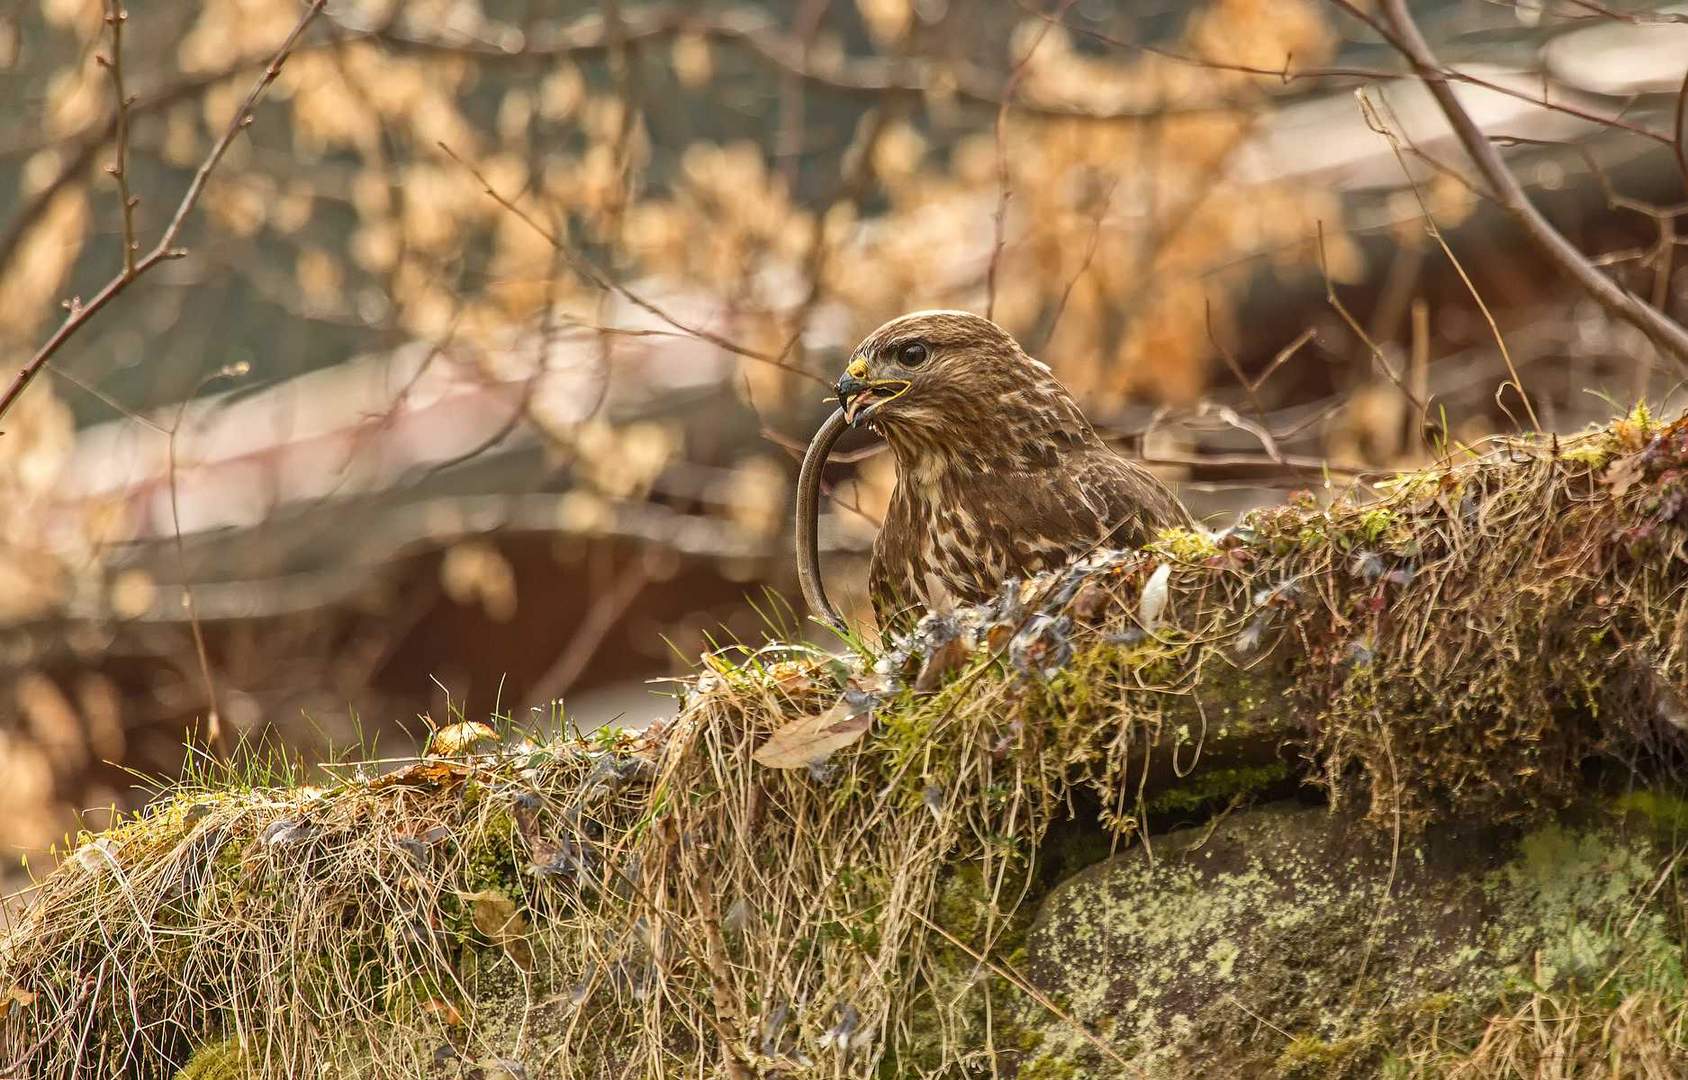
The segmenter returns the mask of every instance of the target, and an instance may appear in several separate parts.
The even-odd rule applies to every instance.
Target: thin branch
[[[1533,430],[1540,431],[1542,426],[1519,375],[1504,337],[1486,302],[1440,230],[1417,182],[1408,169],[1402,148],[1394,132],[1384,121],[1363,89],[1358,95],[1364,119],[1369,128],[1387,140],[1418,205],[1429,233],[1449,260],[1489,326],[1510,378],[1497,389],[1497,404],[1500,391],[1511,385],[1522,401]]]
[[[1005,136],[1006,118],[1013,98],[1030,62],[1052,27],[1062,19],[1075,0],[1063,0],[1051,21],[1046,21],[1010,73],[997,112],[994,131],[996,162],[999,196],[993,220],[994,241],[986,279],[987,296],[985,318],[994,318],[997,275],[1005,241],[1004,230],[1008,204],[1012,194]]]
[[[847,57],[819,62],[799,37],[786,32],[764,12],[747,6],[703,14],[694,5],[652,6],[625,14],[622,47],[641,48],[684,34],[742,47],[751,58],[835,94],[879,99],[893,95],[923,97],[930,92],[935,76],[941,73],[958,101],[996,108],[1006,103],[1019,110],[1043,116],[1104,122],[1133,121],[1171,115],[1203,115],[1259,106],[1254,95],[1162,108],[1097,108],[1079,104],[1017,98],[997,80],[974,65],[952,59],[940,63],[924,58]],[[517,48],[504,48],[479,40],[410,36],[382,27],[366,35],[395,50],[466,57],[488,63],[550,63],[557,59],[607,55],[612,47],[604,20],[594,15],[562,27],[536,28]]]
[[[112,82],[115,102],[115,160],[106,170],[114,178],[119,188],[122,222],[122,267],[125,277],[132,277],[136,271],[135,261],[138,249],[135,227],[134,210],[139,200],[131,194],[128,177],[129,112],[135,99],[126,92],[123,71],[123,30],[129,16],[119,0],[107,0],[106,24],[111,28],[111,54],[109,58],[96,55],[96,61],[106,69]]]
[[[19,371],[0,399],[0,418],[4,417],[25,389],[71,337],[136,279],[162,262],[185,257],[186,250],[176,246],[178,234],[203,193],[210,176],[240,132],[252,123],[252,109],[277,77],[308,26],[324,8],[328,0],[313,0],[276,52],[235,113],[226,131],[201,163],[156,246],[111,280],[88,303],[72,300],[64,322]]]
[[[179,404],[174,422],[168,430],[167,450],[169,503],[175,552],[182,579],[182,603],[189,620],[197,660],[207,700],[207,737],[213,753],[227,760],[230,747],[228,735],[223,724],[207,647],[195,602],[192,586],[186,573],[185,554],[179,505],[178,462],[177,452],[178,438],[190,403],[209,384],[223,378],[238,378],[247,374],[248,368],[243,364],[224,368],[203,379],[191,394]]]
[[[1496,149],[1465,110],[1407,8],[1405,0],[1381,0],[1381,11],[1393,32],[1384,35],[1408,59],[1417,75],[1434,97],[1475,166],[1493,190],[1497,202],[1524,229],[1548,260],[1574,279],[1608,313],[1642,331],[1662,351],[1688,370],[1688,330],[1603,274],[1543,216],[1530,200]],[[1375,21],[1344,0],[1331,0],[1375,26]]]
[[[984,318],[996,317],[996,269],[1003,258],[1003,224],[1008,218],[1008,200],[1014,193],[1008,183],[1008,143],[1004,137],[1004,128],[1008,122],[1008,108],[1026,75],[1026,68],[1050,30],[1076,1],[1062,0],[1053,20],[1045,23],[1008,76],[1008,86],[1003,87],[1003,101],[996,108],[996,214],[994,225],[996,240],[991,247],[991,265],[984,276]]]
[[[776,136],[774,157],[789,190],[796,191],[799,161],[804,151],[803,132],[805,109],[804,90],[806,82],[796,73],[787,69],[781,76],[779,127]],[[831,0],[804,0],[793,19],[791,37],[800,47],[800,59],[805,66],[810,64],[812,51]]]
[[[529,691],[530,698],[547,701],[562,697],[570,690],[596,654],[604,641],[651,580],[644,556],[636,554],[628,565],[608,584],[608,588],[594,599],[571,640],[550,667],[535,680]]]
[[[1285,85],[1301,80],[1354,80],[1353,85],[1371,81],[1389,80],[1399,77],[1391,72],[1367,68],[1324,66],[1299,68],[1292,66],[1293,57],[1286,55],[1281,69],[1211,60],[1140,42],[1129,42],[1089,28],[1062,23],[1063,27],[1075,35],[1086,37],[1108,46],[1145,52],[1173,62],[1214,70],[1276,78]],[[1618,128],[1661,143],[1671,144],[1672,138],[1650,128],[1613,116],[1602,115],[1571,105],[1549,101],[1544,94],[1538,97],[1508,85],[1450,68],[1437,69],[1444,77],[1527,102],[1542,108],[1606,126]],[[1401,43],[1375,20],[1344,0],[1330,0],[1337,6],[1365,22],[1390,44],[1400,49]]]
[[[1680,175],[1688,187],[1688,151],[1684,142],[1688,135],[1685,131],[1685,112],[1688,112],[1688,72],[1685,72],[1683,81],[1676,97],[1672,131],[1672,145]]]
[[[1247,384],[1251,391],[1258,390],[1276,370],[1289,360],[1305,345],[1315,337],[1315,330],[1310,327],[1305,329],[1294,339],[1277,352],[1272,361],[1266,365],[1255,379]]]
[[[1425,404],[1411,397],[1412,392],[1400,375],[1389,362],[1383,350],[1365,330],[1336,293],[1334,281],[1330,273],[1324,239],[1323,224],[1322,220],[1317,223],[1317,252],[1319,266],[1324,283],[1327,303],[1342,319],[1365,346],[1376,364],[1395,387],[1403,394],[1407,395],[1414,405],[1423,409]]]
[[[834,194],[817,204],[823,208],[813,216],[809,248],[805,256],[804,278],[807,283],[804,297],[789,317],[790,330],[778,354],[780,360],[786,360],[800,344],[810,317],[823,296],[827,266],[831,251],[826,241],[827,223],[834,213],[842,209],[857,210],[868,195],[877,176],[875,161],[878,146],[889,129],[894,102],[873,108],[859,121],[856,135],[845,152],[842,164],[843,174]]]
[[[1067,282],[1051,316],[1041,344],[1032,355],[1041,355],[1047,348],[1054,337],[1066,308],[1077,285],[1089,270],[1099,249],[1106,215],[1112,205],[1115,193],[1122,178],[1122,174],[1115,174],[1100,200],[1094,219],[1085,255],[1076,271]]]
[[[686,335],[702,340],[727,352],[783,369],[830,388],[825,379],[766,353],[750,349],[711,331],[684,323],[656,304],[617,281],[564,241],[559,233],[548,229],[506,196],[496,190],[482,172],[443,142],[438,142],[439,149],[474,177],[486,195],[564,255],[574,269],[600,290],[615,292],[637,307]]]
[[[1250,382],[1234,354],[1219,341],[1212,319],[1211,301],[1204,299],[1204,322],[1209,342],[1220,355],[1237,381],[1243,388],[1255,413],[1256,419],[1262,431],[1267,424],[1266,412],[1257,392],[1257,386]],[[1261,440],[1269,446],[1274,459],[1282,460],[1275,447],[1267,438]]]

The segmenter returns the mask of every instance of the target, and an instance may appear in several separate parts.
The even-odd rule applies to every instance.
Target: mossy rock
[[[1481,1037],[1486,1017],[1510,997],[1568,987],[1619,1000],[1631,992],[1683,995],[1683,941],[1664,906],[1674,890],[1655,890],[1668,857],[1647,829],[1625,829],[1617,815],[1587,809],[1531,830],[1484,825],[1439,826],[1403,848],[1323,808],[1277,802],[1155,839],[1151,851],[1141,848],[1093,866],[1057,886],[1045,901],[1025,942],[1027,972],[1069,1020],[1025,999],[1017,1005],[1023,1044],[1036,1047],[1018,1063],[1019,1076],[1043,1076],[1058,1062],[1077,1070],[1059,1075],[1238,1076],[1330,1078],[1388,1075],[1395,1055],[1429,1029]],[[1119,1055],[1111,1065],[1068,1020],[1083,1024]]]

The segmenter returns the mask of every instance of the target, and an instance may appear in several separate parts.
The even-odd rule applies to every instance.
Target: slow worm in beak
[[[819,428],[808,447],[801,466],[797,494],[795,529],[798,578],[805,601],[814,616],[841,630],[845,628],[844,620],[828,599],[824,589],[818,555],[818,519],[822,470],[834,445],[850,425],[843,408],[833,412]]]

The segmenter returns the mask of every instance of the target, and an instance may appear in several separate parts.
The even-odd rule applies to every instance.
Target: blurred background
[[[517,723],[642,723],[672,710],[663,688],[710,646],[804,633],[795,602],[791,519],[797,462],[851,345],[885,318],[924,306],[987,311],[1055,370],[1120,447],[1148,459],[1213,526],[1298,488],[1324,495],[1494,431],[1576,429],[1646,396],[1662,410],[1681,406],[1674,370],[1551,269],[1477,189],[1430,98],[1365,21],[1325,0],[792,0],[786,3],[592,3],[557,0],[335,0],[307,29],[182,227],[186,257],[161,263],[80,329],[0,423],[0,845],[8,864],[145,797],[138,776],[174,776],[214,713],[227,738],[276,739],[308,763],[359,738],[385,754],[413,753],[430,725],[497,712]],[[142,252],[156,241],[212,147],[305,8],[294,0],[134,2],[122,29],[123,108],[112,83],[112,0],[17,0],[0,11],[0,352],[20,364],[123,263],[117,150]],[[1412,8],[1444,61],[1471,75],[1458,92],[1547,215],[1617,280],[1681,318],[1688,277],[1673,274],[1687,169],[1678,139],[1688,28],[1679,12],[1588,0],[1417,0]],[[857,436],[832,466],[821,534],[831,590],[860,616],[866,552],[893,483],[890,458]]]

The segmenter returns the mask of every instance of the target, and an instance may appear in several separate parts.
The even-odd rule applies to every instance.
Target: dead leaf
[[[1633,485],[1642,479],[1645,473],[1645,464],[1639,454],[1631,454],[1614,460],[1606,470],[1604,479],[1614,498],[1623,496]]]
[[[1086,623],[1096,622],[1113,599],[1109,587],[1099,580],[1091,579],[1080,586],[1071,603],[1071,609],[1075,618],[1081,622]]]
[[[470,902],[471,921],[477,931],[504,950],[516,964],[524,970],[531,970],[533,958],[532,951],[526,939],[529,927],[525,916],[508,896],[499,890],[492,889],[478,892],[462,894],[463,899]]]
[[[945,676],[963,665],[972,650],[964,635],[956,633],[939,644],[935,645],[928,654],[914,682],[914,689],[920,693],[936,689],[942,682]]]
[[[442,761],[426,761],[414,763],[376,777],[367,783],[371,791],[394,785],[442,787],[460,781],[468,775],[465,767]]]
[[[780,728],[753,754],[753,760],[764,767],[780,769],[799,769],[823,761],[833,753],[859,740],[870,729],[872,706],[876,699],[871,695],[858,690],[846,690],[837,703],[821,714],[803,717]]]
[[[497,733],[487,724],[476,721],[456,723],[437,730],[430,741],[430,752],[437,755],[453,756],[468,752],[479,744],[489,741],[497,742]]]
[[[471,903],[471,918],[476,929],[494,943],[501,944],[525,934],[527,929],[526,919],[512,900],[501,891],[495,889],[466,894],[462,897]]]
[[[453,1003],[442,999],[434,998],[422,1002],[420,1007],[423,1012],[432,1016],[436,1016],[443,1024],[453,1027],[462,1026],[463,1020],[461,1013]]]
[[[25,989],[19,985],[13,984],[4,994],[0,994],[0,1018],[4,1018],[14,1006],[25,1008],[34,1003],[39,995]]]

